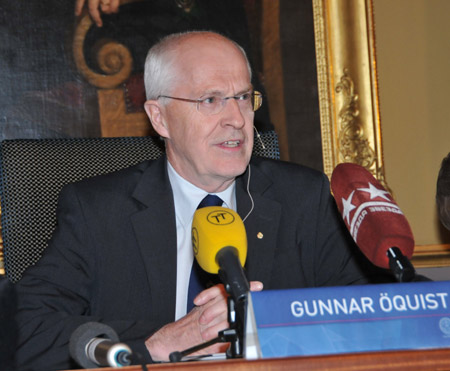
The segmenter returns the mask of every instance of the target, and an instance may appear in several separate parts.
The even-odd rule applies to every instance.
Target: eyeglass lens
[[[262,95],[257,91],[254,92],[232,97],[221,98],[216,96],[211,97],[198,102],[197,109],[202,113],[206,115],[211,115],[216,114],[221,112],[229,99],[233,99],[236,100],[240,108],[239,109],[256,111],[261,107],[262,103]]]

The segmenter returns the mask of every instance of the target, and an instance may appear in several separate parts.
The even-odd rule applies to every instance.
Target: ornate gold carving
[[[105,41],[99,46],[97,54],[97,61],[100,68],[105,74],[98,73],[94,71],[87,65],[83,49],[84,41],[88,31],[93,24],[89,15],[85,15],[81,19],[75,31],[73,45],[73,52],[75,64],[80,72],[90,84],[100,88],[114,88],[128,79],[132,71],[133,61],[131,54],[127,47],[119,43],[111,41]]]
[[[350,162],[358,164],[370,170],[376,159],[375,153],[371,147],[368,140],[365,135],[363,127],[360,122],[359,97],[355,90],[354,83],[348,73],[348,69],[344,69],[344,73],[336,86],[335,91],[344,95],[344,104],[339,113],[339,154],[340,152],[339,162]]]
[[[332,139],[333,138],[331,130],[333,126],[332,121],[332,96],[329,89],[330,85],[328,70],[329,66],[328,55],[328,41],[326,35],[326,28],[325,5],[323,0],[313,0],[314,32],[315,36],[316,62],[320,116],[322,139],[323,167],[326,174],[330,176],[335,164]]]
[[[314,19],[321,127],[323,160],[325,173],[330,176],[335,166],[341,162],[355,162],[364,166],[379,180],[384,182],[384,172],[381,143],[381,127],[379,115],[372,11],[372,4],[370,0],[313,0]]]

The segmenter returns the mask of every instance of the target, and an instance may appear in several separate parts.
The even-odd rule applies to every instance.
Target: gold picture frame
[[[375,177],[389,189],[385,178],[383,158],[378,88],[374,22],[372,0],[312,0],[313,4],[317,67],[324,170],[329,177],[337,164],[343,162],[352,162],[360,164],[370,171]],[[450,246],[445,244],[416,246],[412,261],[416,268],[441,267],[450,266]]]
[[[351,162],[360,164],[370,171],[376,178],[385,184],[382,149],[376,65],[375,42],[372,9],[372,2],[368,0],[313,0],[314,23],[316,43],[316,59],[318,75],[319,103],[321,125],[324,171],[329,177],[337,164],[343,162]]]

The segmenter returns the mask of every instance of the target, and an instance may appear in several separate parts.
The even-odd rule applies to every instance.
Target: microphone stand
[[[250,286],[244,272],[240,262],[235,247],[227,246],[218,253],[216,258],[220,267],[219,272],[219,277],[224,284],[226,290],[229,295],[227,302],[229,328],[219,332],[217,337],[209,341],[187,349],[183,351],[178,351],[172,352],[169,356],[170,362],[179,362],[185,356],[214,344],[221,342],[230,342],[230,346],[226,354],[227,358],[243,358],[243,342],[245,326],[245,319],[247,299]]]
[[[244,318],[241,313],[245,313],[245,304],[247,299],[241,301],[238,306],[240,309],[236,312],[236,304],[233,298],[230,296],[227,301],[228,313],[228,320],[230,327],[219,332],[217,337],[208,341],[182,351],[175,351],[170,354],[169,357],[170,362],[180,362],[185,357],[190,354],[218,343],[230,343],[230,347],[227,351],[226,356],[228,358],[242,358],[243,354],[243,340]],[[225,284],[226,290],[230,294],[229,284]],[[203,356],[199,356],[201,359]]]

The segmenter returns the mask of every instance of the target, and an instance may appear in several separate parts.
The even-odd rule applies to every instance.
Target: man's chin
[[[227,170],[229,171],[224,171],[223,174],[226,177],[231,178],[235,178],[241,175],[246,171],[248,164],[241,164],[243,165],[231,167]]]

